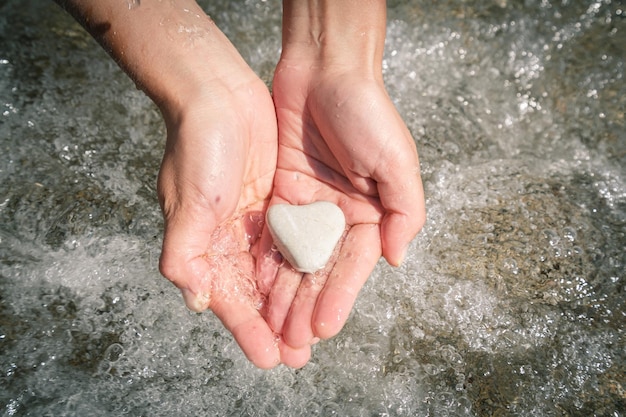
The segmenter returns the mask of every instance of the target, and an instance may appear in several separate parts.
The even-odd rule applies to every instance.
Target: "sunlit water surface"
[[[625,111],[626,5],[621,1],[537,0],[391,1],[384,69],[389,91],[415,138],[420,152],[429,215],[427,225],[412,245],[408,261],[398,270],[380,262],[361,294],[343,333],[314,347],[312,362],[298,372],[284,368],[261,372],[250,365],[212,313],[194,314],[185,309],[176,289],[157,273],[162,224],[154,185],[166,133],[157,111],[85,32],[51,2],[32,0],[0,1],[0,414],[5,416],[236,415],[411,416],[415,415],[626,416],[625,278],[626,250],[626,156]],[[280,4],[277,0],[221,1],[205,1],[207,10],[264,80],[269,81],[280,47]],[[120,2],[121,7],[141,7],[142,1]]]

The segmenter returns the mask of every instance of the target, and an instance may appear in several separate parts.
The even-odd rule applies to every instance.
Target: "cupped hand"
[[[334,202],[342,209],[346,217],[347,227],[338,250],[326,269],[314,274],[301,274],[275,256],[262,257],[257,267],[264,291],[268,293],[268,303],[263,312],[272,329],[282,335],[286,343],[295,348],[301,348],[338,333],[345,323],[359,292],[382,254],[390,264],[397,266],[402,262],[409,244],[421,228],[425,220],[424,199],[417,152],[413,138],[387,95],[381,78],[367,76],[358,71],[330,72],[292,62],[281,61],[276,70],[273,87],[279,135],[279,148],[272,203],[305,204],[322,200]]]
[[[310,355],[310,348],[292,349],[279,339],[258,312],[264,301],[256,283],[254,254],[259,242],[276,166],[277,143],[276,120],[272,99],[265,85],[250,70],[250,75],[231,84],[217,82],[204,86],[208,94],[199,92],[198,97],[187,97],[176,111],[163,110],[168,132],[166,148],[158,181],[158,190],[165,221],[165,231],[160,265],[161,273],[179,287],[189,308],[195,311],[212,310],[232,334],[250,361],[262,368],[270,368],[281,362],[297,368],[305,364]]]

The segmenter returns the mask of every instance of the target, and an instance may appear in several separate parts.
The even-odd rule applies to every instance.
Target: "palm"
[[[265,267],[264,277],[273,276],[268,308],[265,314],[270,325],[292,346],[303,346],[318,337],[329,337],[337,333],[343,325],[359,291],[387,245],[387,259],[394,257],[396,248],[384,239],[385,223],[390,224],[393,233],[398,198],[408,198],[394,193],[392,184],[397,175],[389,175],[390,165],[406,172],[405,166],[409,166],[409,176],[416,172],[417,155],[411,138],[380,84],[373,80],[334,76],[313,84],[308,72],[289,67],[278,68],[274,81],[274,96],[279,132],[279,148],[272,203],[304,204],[321,200],[332,201],[340,206],[346,216],[348,231],[343,240],[337,257],[329,268],[314,276],[297,273],[288,266]],[[418,206],[421,195],[414,198]],[[416,186],[409,181],[408,187]]]

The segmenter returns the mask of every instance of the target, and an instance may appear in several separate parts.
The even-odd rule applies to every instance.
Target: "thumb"
[[[398,266],[403,262],[410,242],[414,238],[424,225],[426,217],[422,182],[418,169],[414,174],[401,178],[397,174],[389,178],[387,182],[379,182],[379,193],[385,212],[381,225],[382,254],[391,265]],[[408,171],[398,170],[397,173],[405,173]]]
[[[160,273],[169,280],[181,290],[185,302],[188,308],[194,311],[199,312],[209,308],[211,299],[212,287],[212,278],[207,261],[203,257],[207,250],[207,243],[215,227],[211,221],[198,222],[197,217],[187,215],[183,216],[178,215],[165,220],[165,226],[162,250],[159,263]],[[203,217],[208,217],[205,212]]]

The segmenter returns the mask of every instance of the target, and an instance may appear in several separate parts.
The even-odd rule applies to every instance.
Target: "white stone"
[[[295,269],[300,272],[313,273],[325,267],[345,229],[345,217],[341,209],[335,204],[323,201],[310,204],[298,206],[286,204],[279,204],[270,207],[267,213],[267,223],[275,245],[284,257],[291,265]]]

